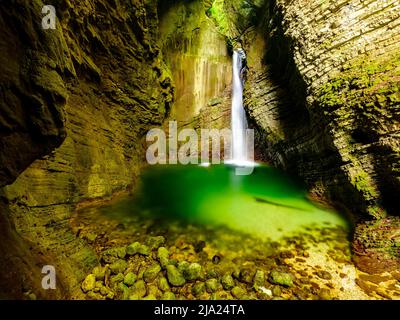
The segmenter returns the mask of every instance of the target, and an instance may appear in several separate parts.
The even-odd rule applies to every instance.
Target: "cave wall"
[[[1,143],[7,152],[1,152],[1,184],[11,183],[23,169],[30,165],[14,182],[3,189],[2,217],[10,223],[12,233],[19,239],[19,246],[29,247],[33,255],[19,257],[29,265],[35,264],[34,270],[25,270],[24,274],[40,275],[42,264],[36,261],[40,256],[42,261],[55,266],[60,284],[53,296],[68,296],[79,291],[78,283],[88,268],[96,264],[96,258],[85,242],[72,233],[69,226],[69,217],[76,203],[85,200],[102,199],[131,188],[135,177],[143,164],[144,136],[148,129],[160,125],[168,114],[173,97],[173,87],[158,46],[158,30],[157,1],[65,1],[54,2],[57,12],[57,30],[41,30],[42,2],[20,0],[1,6],[1,21],[7,37],[2,36],[2,59],[10,59],[11,63],[2,63],[1,82]],[[23,255],[24,250],[3,247],[2,270],[12,270],[12,255]],[[26,280],[21,276],[8,277],[5,271],[1,279],[12,279],[12,285],[17,287]],[[21,295],[21,291],[9,288],[9,294]],[[50,297],[48,292],[38,290],[45,298]],[[12,242],[10,236],[1,243]],[[39,283],[32,277],[36,290]],[[31,289],[23,288],[25,293]]]
[[[210,4],[205,1],[160,1],[159,6],[160,32],[159,43],[166,63],[171,73],[175,89],[175,98],[170,116],[170,120],[177,120],[179,127],[190,124],[194,126],[193,119],[201,114],[220,114],[211,109],[206,106],[213,105],[225,110],[228,105],[232,76],[231,53],[229,52],[225,36],[219,32],[217,24],[205,13]],[[203,107],[207,109],[204,113]]]
[[[396,1],[343,1],[334,3],[326,1],[282,1],[278,0],[255,6],[253,10],[257,22],[236,36],[248,53],[248,68],[245,92],[245,102],[250,120],[257,129],[257,141],[264,146],[266,157],[276,165],[301,176],[309,185],[315,198],[327,199],[342,211],[348,212],[356,227],[354,249],[360,259],[359,267],[371,272],[372,261],[387,259],[388,263],[379,263],[382,269],[399,267],[400,253],[398,249],[399,211],[395,199],[400,189],[399,162],[399,105],[400,73],[399,26],[400,8]],[[368,227],[360,221],[378,219],[372,227]],[[389,233],[391,240],[386,242]]]

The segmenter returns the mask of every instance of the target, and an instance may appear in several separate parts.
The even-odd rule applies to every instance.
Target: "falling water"
[[[247,124],[245,112],[243,106],[243,80],[242,75],[243,65],[243,61],[245,57],[245,53],[242,49],[234,50],[233,57],[233,82],[232,105],[231,113],[232,139],[232,162],[237,163],[242,163],[246,162],[247,158],[246,153],[246,134]]]

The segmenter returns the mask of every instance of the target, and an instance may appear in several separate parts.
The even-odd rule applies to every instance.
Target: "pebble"
[[[232,294],[235,298],[240,299],[246,294],[246,291],[240,287],[239,286],[235,286],[231,291]]]
[[[143,278],[145,282],[150,282],[154,281],[158,274],[161,270],[161,266],[157,263],[155,263],[153,264],[147,268],[143,274]]]
[[[164,247],[159,247],[157,253],[157,257],[162,267],[164,268],[168,265],[169,261],[169,250]]]
[[[191,291],[194,296],[198,296],[204,293],[205,289],[205,284],[202,282],[198,282],[200,283],[197,283],[193,286]]]
[[[117,273],[119,274],[110,277],[110,283],[113,285],[117,283],[125,281],[124,280],[124,275],[121,273]]]
[[[269,275],[269,279],[268,280],[273,284],[277,284],[288,287],[293,286],[293,275],[289,273],[281,272],[277,270],[273,270]]]
[[[235,283],[233,277],[228,273],[227,273],[222,277],[221,282],[222,284],[224,289],[227,290],[231,290],[235,285]]]
[[[126,251],[127,254],[129,255],[133,255],[137,253],[138,253],[139,247],[140,249],[141,245],[139,242],[134,242],[127,246]]]
[[[184,270],[183,274],[186,280],[191,281],[198,279],[201,275],[202,269],[201,265],[197,263],[192,263]]]
[[[98,266],[97,266],[93,268],[92,273],[93,274],[95,275],[97,281],[98,280],[104,280],[106,271],[106,267]]]
[[[329,272],[325,271],[320,271],[316,272],[316,275],[322,279],[329,280],[333,279],[332,278],[332,276]]]
[[[175,300],[176,298],[174,293],[169,291],[167,292],[166,292],[161,296],[161,300]]]
[[[219,284],[217,279],[213,278],[212,279],[208,279],[205,284],[206,288],[206,291],[210,293],[216,292],[218,289],[218,284]]]
[[[264,286],[265,282],[265,276],[264,271],[260,270],[257,270],[254,276],[253,283],[254,287],[259,287]]]
[[[135,294],[140,298],[144,297],[146,295],[147,291],[145,283],[143,280],[138,280],[133,286],[133,294]]]
[[[137,278],[136,274],[132,272],[128,272],[125,276],[123,280],[124,284],[128,286],[132,286],[135,282]]]
[[[157,249],[165,243],[165,238],[162,236],[157,236],[153,237],[150,237],[146,239],[145,243],[150,249],[151,250]]]
[[[171,265],[167,265],[166,267],[167,273],[167,277],[170,284],[174,286],[183,286],[186,282],[186,281],[181,272],[175,266]]]
[[[94,289],[95,287],[96,282],[96,278],[94,274],[89,274],[84,280],[81,287],[82,287],[82,289],[85,293]]]
[[[102,260],[107,263],[111,263],[118,259],[123,259],[126,255],[126,248],[124,247],[118,247],[114,248],[111,248],[106,250],[101,253]]]
[[[160,279],[159,277],[159,289],[165,292],[170,290],[170,287],[166,278],[165,277],[161,277]]]
[[[128,263],[124,260],[120,259],[112,263],[109,267],[112,273],[116,274],[124,272],[128,265]]]

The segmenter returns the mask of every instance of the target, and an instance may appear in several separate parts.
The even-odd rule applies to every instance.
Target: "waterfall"
[[[233,71],[232,94],[231,120],[232,140],[232,158],[231,162],[236,163],[243,163],[247,161],[246,148],[246,135],[247,123],[246,116],[243,105],[243,77],[242,79],[243,61],[245,58],[245,52],[241,49],[236,49],[233,54]]]

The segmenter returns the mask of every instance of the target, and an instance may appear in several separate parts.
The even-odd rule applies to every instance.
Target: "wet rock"
[[[191,291],[193,295],[197,297],[198,296],[199,296],[205,292],[205,284],[202,282],[198,282],[200,283],[197,283],[193,286]]]
[[[147,296],[142,299],[144,300],[157,300],[157,298],[152,294],[151,294],[147,295]]]
[[[123,280],[124,284],[128,286],[132,286],[135,282],[137,278],[136,274],[132,272],[128,272],[125,276]]]
[[[84,280],[81,287],[82,289],[85,293],[90,291],[94,289],[95,287],[96,282],[96,278],[94,274],[89,274]]]
[[[279,297],[281,295],[282,291],[280,287],[278,286],[274,286],[272,289],[272,294],[277,297]]]
[[[161,300],[175,300],[176,298],[174,293],[169,291],[167,292],[166,292],[161,296]]]
[[[264,271],[258,270],[257,270],[254,277],[253,282],[253,286],[256,288],[261,287],[265,285],[265,276]]]
[[[233,277],[228,273],[227,273],[222,277],[221,281],[222,285],[225,290],[231,290],[235,285],[235,283]]]
[[[124,260],[120,259],[112,263],[109,267],[112,273],[116,274],[124,272],[128,265],[128,263]]]
[[[148,284],[147,287],[147,295],[154,295],[155,297],[159,297],[161,294],[161,292],[156,284]]]
[[[165,277],[161,277],[159,280],[159,289],[165,292],[170,290],[170,287],[166,278]]]
[[[158,274],[161,270],[161,266],[157,263],[155,263],[153,264],[147,268],[143,274],[143,278],[145,282],[150,282],[154,281]]]
[[[150,255],[151,251],[149,247],[145,245],[141,245],[138,249],[137,253],[138,253],[142,255],[146,256]]]
[[[162,236],[157,236],[153,237],[150,237],[146,239],[145,243],[150,249],[151,250],[157,249],[165,243],[165,238]]]
[[[185,273],[188,268],[190,264],[186,261],[182,261],[178,263],[177,267],[179,271],[183,274]]]
[[[245,283],[252,284],[255,273],[253,269],[249,268],[243,268],[240,270],[239,279],[240,281]]]
[[[208,279],[205,284],[206,288],[206,291],[210,293],[216,292],[218,289],[218,287],[219,283],[217,279],[213,278],[212,279]]]
[[[167,277],[170,284],[174,286],[182,286],[184,285],[186,281],[182,274],[178,269],[178,268],[172,265],[167,265],[166,267],[167,273]]]
[[[124,247],[118,247],[114,248],[111,248],[106,250],[101,253],[101,257],[104,262],[108,263],[112,263],[117,260],[119,259],[123,259],[126,255],[126,248]]]
[[[269,275],[269,276],[268,280],[273,284],[278,284],[284,286],[289,287],[293,285],[293,278],[294,278],[292,274],[278,271],[279,270],[273,270]]]
[[[329,272],[325,271],[320,271],[316,272],[316,275],[322,279],[329,280],[333,279],[332,278],[332,276]]]
[[[331,300],[332,298],[330,290],[326,289],[321,289],[319,293],[319,298],[323,300]]]
[[[133,255],[137,253],[138,253],[139,249],[141,246],[142,245],[138,242],[134,242],[127,246],[126,251],[127,254],[129,255]]]
[[[198,279],[201,275],[202,269],[201,265],[197,263],[191,263],[183,272],[183,274],[186,280],[191,281]]]
[[[128,300],[131,293],[129,289],[123,282],[119,282],[117,286],[116,286],[114,290],[120,295],[120,299],[124,300]]]
[[[169,250],[164,247],[159,247],[157,253],[157,257],[162,267],[165,268],[169,263]]]
[[[124,280],[124,275],[121,273],[117,273],[119,274],[110,277],[110,283],[113,285],[117,283],[125,281]]]
[[[239,286],[235,286],[231,291],[231,293],[235,298],[239,299],[243,298],[243,297],[246,293],[246,291],[240,287]]]
[[[95,275],[96,280],[104,280],[106,272],[106,267],[98,266],[97,266],[93,268],[92,273],[93,274]]]
[[[132,295],[136,295],[140,298],[144,297],[146,295],[147,291],[145,283],[143,280],[138,280],[133,286]],[[131,299],[131,297],[128,298]]]

